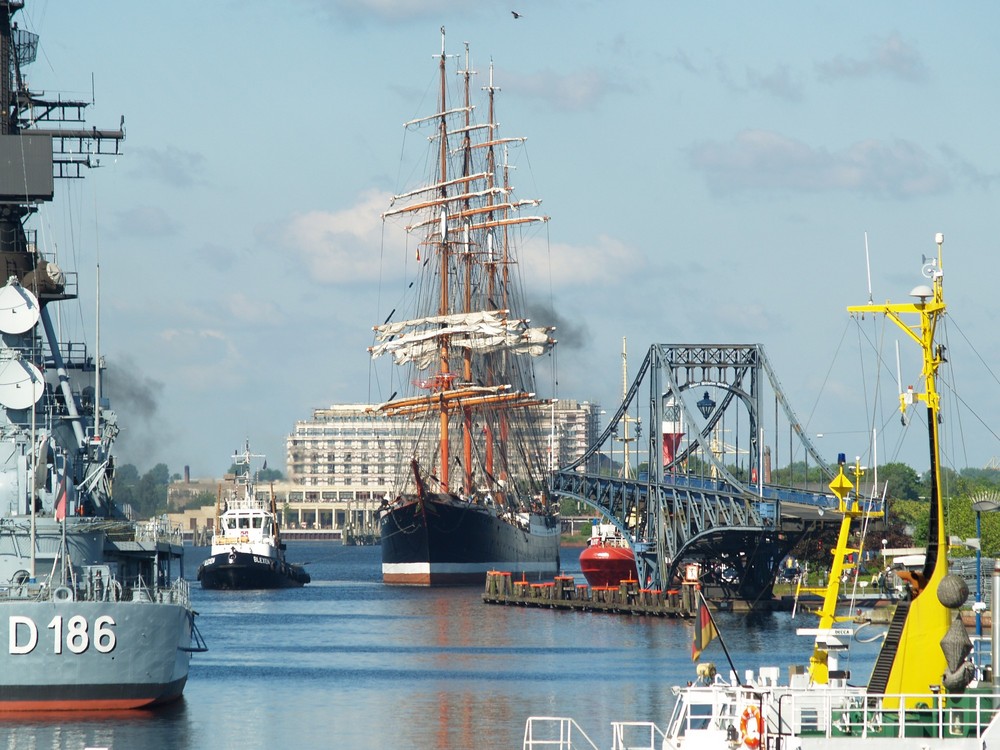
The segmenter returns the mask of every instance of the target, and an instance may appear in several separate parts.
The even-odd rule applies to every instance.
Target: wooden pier
[[[698,608],[695,585],[685,584],[667,591],[640,588],[637,580],[622,581],[618,586],[596,587],[575,583],[573,576],[557,576],[553,581],[537,583],[524,580],[512,580],[511,572],[491,571],[487,573],[483,599],[486,603],[635,615],[662,617],[692,617]]]

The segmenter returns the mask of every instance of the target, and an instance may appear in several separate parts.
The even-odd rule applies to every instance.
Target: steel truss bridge
[[[633,547],[640,580],[645,587],[663,589],[672,587],[690,563],[698,563],[706,595],[717,600],[741,599],[751,603],[771,599],[774,580],[786,555],[803,538],[840,519],[836,497],[826,487],[835,472],[816,451],[786,399],[761,345],[659,345],[651,346],[621,404],[604,431],[581,459],[553,473],[553,489],[557,494],[591,505],[623,534]],[[799,466],[801,477],[786,476],[784,486],[772,482],[772,465]],[[814,469],[811,490],[806,486],[810,463]],[[815,467],[820,468],[825,480],[815,483]]]

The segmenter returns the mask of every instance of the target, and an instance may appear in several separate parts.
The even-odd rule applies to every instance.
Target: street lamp
[[[888,540],[884,537],[881,541],[882,551],[882,570],[880,570],[882,582],[882,592],[887,594],[889,591],[889,567],[887,553]]]
[[[702,399],[697,402],[697,407],[705,419],[708,419],[716,406],[716,402],[710,398],[708,391],[705,391]]]
[[[976,537],[978,542],[976,552],[976,603],[974,607],[976,622],[976,636],[982,636],[982,623],[981,619],[983,609],[981,595],[981,564],[982,550],[981,513],[1000,510],[1000,495],[996,492],[980,493],[980,498],[971,503],[976,515]],[[993,596],[997,596],[998,592],[993,592]]]

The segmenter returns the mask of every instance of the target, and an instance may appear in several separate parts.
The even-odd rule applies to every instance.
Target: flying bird
[[[522,17],[522,14],[512,10],[511,12],[514,19],[518,19]]]

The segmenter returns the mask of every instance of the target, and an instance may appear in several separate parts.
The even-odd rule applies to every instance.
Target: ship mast
[[[925,693],[929,685],[939,685],[948,666],[942,650],[926,648],[926,643],[938,643],[950,627],[951,612],[937,598],[938,585],[948,573],[947,544],[940,479],[939,422],[939,396],[936,385],[936,371],[945,360],[942,346],[934,344],[939,320],[946,310],[943,294],[942,233],[936,236],[937,258],[925,263],[923,273],[931,278],[933,286],[919,285],[910,292],[917,302],[874,304],[848,307],[850,313],[874,313],[884,315],[919,345],[923,356],[922,376],[925,390],[920,394],[910,388],[900,394],[900,406],[905,419],[906,409],[921,400],[926,406],[930,460],[930,482],[931,496],[928,540],[923,571],[911,575],[911,599],[897,647],[891,655],[891,664],[885,692],[904,694]],[[916,323],[908,323],[904,316],[916,317]]]
[[[470,81],[472,74],[468,42],[465,43],[466,63],[463,73],[464,84],[465,124],[463,140],[463,175],[468,175],[472,172],[470,130],[472,123],[472,107],[470,89]],[[467,404],[462,407],[463,425],[463,462],[464,478],[463,485],[466,495],[470,496],[473,491],[472,440],[472,410]],[[463,234],[463,257],[465,268],[464,301],[465,313],[473,312],[472,294],[473,284],[473,255],[472,240],[468,219],[465,219]],[[472,382],[472,350],[466,347],[463,351],[463,381],[467,384]],[[471,204],[467,199],[465,203],[465,211],[471,210]]]
[[[491,301],[496,299],[496,262],[494,244],[495,233],[490,229],[487,233],[487,252],[486,263],[487,285],[487,300]],[[489,422],[485,425],[485,472],[488,477],[495,477],[495,439],[493,424]],[[495,188],[495,178],[496,162],[493,141],[496,134],[494,130],[490,135],[490,144],[487,148],[486,159],[486,172],[488,176],[488,188]],[[493,76],[494,68],[491,60],[489,70],[489,80],[487,89],[488,106],[487,119],[490,124],[495,123],[495,93],[497,89],[494,84]],[[491,223],[494,218],[493,207],[494,209],[493,192],[487,198],[487,207],[491,209],[487,216]],[[489,386],[495,384],[492,367],[487,366],[486,382]]]
[[[453,103],[448,101],[445,31],[442,26],[441,52],[438,57],[439,93],[436,113],[405,123],[405,128],[426,124],[432,128],[432,182],[396,195],[382,217],[413,215],[405,230],[423,229],[423,243],[437,255],[418,270],[429,284],[412,319],[375,326],[376,344],[368,348],[374,358],[390,352],[398,366],[411,364],[416,371],[432,370],[432,376],[411,381],[425,392],[412,398],[394,399],[377,407],[381,413],[423,415],[438,422],[436,436],[423,445],[425,455],[421,461],[442,492],[474,496],[481,485],[502,505],[512,495],[507,483],[537,474],[520,468],[526,454],[522,445],[514,456],[504,452],[505,438],[522,425],[510,416],[510,408],[529,409],[538,405],[530,375],[523,383],[522,356],[538,357],[557,343],[549,335],[552,327],[534,327],[508,306],[516,303],[509,266],[515,261],[509,233],[513,225],[548,221],[548,216],[514,215],[522,206],[539,206],[539,200],[509,198],[509,166],[497,164],[496,148],[525,138],[497,138],[492,64],[488,91],[488,117],[478,124],[473,114],[473,69],[469,44],[465,48],[463,76],[464,91]],[[457,476],[451,479],[452,462]]]
[[[439,178],[441,199],[447,199],[447,188],[444,184],[448,178],[447,160],[448,150],[445,33],[445,27],[441,26],[441,50],[439,64],[440,87],[439,100]],[[447,208],[442,204],[440,230],[440,290],[439,315],[444,316],[449,314],[449,269],[450,257],[447,233]],[[439,477],[442,491],[447,492],[449,488],[450,457],[449,452],[449,411],[443,399],[439,407],[440,438],[439,442],[440,454]],[[449,341],[447,336],[442,336],[439,345],[439,368],[441,388],[447,388],[449,383]]]

